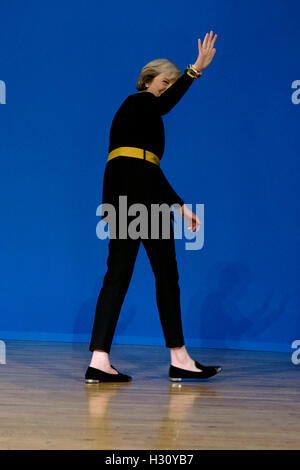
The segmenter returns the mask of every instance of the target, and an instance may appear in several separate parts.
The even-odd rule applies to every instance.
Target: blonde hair
[[[151,61],[144,66],[141,71],[138,79],[136,84],[136,88],[138,91],[142,91],[146,89],[145,84],[152,81],[155,77],[161,73],[165,73],[172,79],[178,79],[181,75],[181,71],[174,63],[167,59],[157,59],[152,61]]]

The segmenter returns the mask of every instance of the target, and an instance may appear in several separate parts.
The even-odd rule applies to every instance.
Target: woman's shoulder
[[[144,99],[146,96],[148,100],[149,96],[151,98],[156,98],[154,94],[150,92],[146,92],[140,91],[141,92],[137,92],[128,96],[127,99],[133,100]]]
[[[133,109],[136,107],[140,109],[139,107],[142,106],[143,108],[151,106],[152,107],[151,103],[155,102],[156,98],[155,95],[149,92],[138,92],[127,96],[127,97],[122,103],[120,108],[125,111],[129,108],[129,109]]]

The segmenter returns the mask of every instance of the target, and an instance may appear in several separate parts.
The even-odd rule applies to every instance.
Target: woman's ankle
[[[99,368],[99,366],[110,366],[110,360],[109,355],[106,351],[100,350],[94,350],[92,356],[90,363],[90,367],[94,367]]]
[[[176,363],[180,363],[184,364],[188,363],[192,360],[187,351],[185,347],[185,345],[181,346],[183,347],[171,348],[170,347],[171,362]]]

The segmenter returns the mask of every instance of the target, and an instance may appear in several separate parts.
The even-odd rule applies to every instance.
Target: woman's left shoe
[[[221,372],[222,368],[219,366],[205,366],[196,361],[194,361],[197,368],[202,370],[198,372],[194,371],[191,371],[170,365],[169,372],[169,377],[171,381],[180,381],[183,379],[207,379]]]

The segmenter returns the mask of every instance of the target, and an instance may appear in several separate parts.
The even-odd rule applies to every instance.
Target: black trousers
[[[123,302],[129,286],[140,244],[142,241],[150,262],[155,277],[156,293],[156,300],[165,341],[165,345],[170,348],[184,346],[181,316],[179,278],[176,257],[173,225],[170,219],[170,238],[160,238],[156,239],[150,238],[127,239],[109,238],[109,252],[107,262],[107,269],[97,303],[89,351],[103,350],[109,353],[117,323]]]

